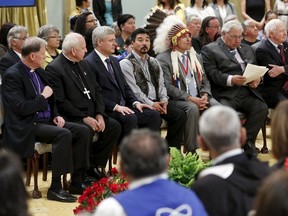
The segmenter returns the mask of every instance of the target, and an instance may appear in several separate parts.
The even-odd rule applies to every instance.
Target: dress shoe
[[[76,185],[70,184],[69,189],[69,193],[71,194],[82,195],[82,194],[85,189],[84,185],[83,184],[79,185]]]
[[[97,180],[101,180],[99,179],[107,177],[104,173],[100,172],[97,168],[90,168],[90,169],[86,171],[87,176],[91,177]]]
[[[86,176],[83,181],[83,184],[81,184],[85,187],[84,188],[91,186],[92,186],[93,183],[97,181],[98,181],[98,180],[92,177]]]
[[[244,150],[247,154],[252,155],[256,157],[257,157],[258,153],[258,152],[254,144],[253,143],[248,141],[243,147]]]
[[[50,200],[51,200],[63,202],[68,202],[70,203],[75,202],[77,201],[77,197],[73,196],[65,191],[66,190],[60,189],[58,193],[53,191],[49,189],[48,188],[47,199]]]

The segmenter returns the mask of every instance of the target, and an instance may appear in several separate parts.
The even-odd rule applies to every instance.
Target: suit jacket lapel
[[[74,74],[75,72],[73,73],[71,68],[68,65],[66,61],[66,59],[64,59],[61,61],[63,65],[63,67],[66,71],[66,72],[70,77],[75,84],[78,89],[82,92],[83,92],[83,87],[79,80],[76,76],[76,74]],[[63,58],[65,58],[62,53],[61,56]]]
[[[223,41],[224,40],[220,39],[221,42],[219,43],[220,47],[227,56],[230,59],[234,62],[238,64],[239,64],[239,63],[233,54],[231,53],[229,49]]]
[[[36,97],[37,93],[34,86],[32,81],[26,71],[26,68],[21,64],[19,64],[20,73],[22,73],[23,81],[29,85],[26,86],[29,86],[28,89],[30,93],[29,94],[31,95],[35,95]]]
[[[278,51],[272,43],[271,43],[267,38],[265,42],[267,46],[270,50],[275,59],[279,65],[283,65],[283,63],[280,55]],[[286,58],[287,53],[285,56]],[[285,50],[285,46],[284,49]],[[284,52],[285,55],[285,51]]]

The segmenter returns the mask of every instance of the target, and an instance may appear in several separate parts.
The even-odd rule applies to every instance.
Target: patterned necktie
[[[116,79],[115,74],[113,69],[109,58],[105,59],[105,61],[107,64],[108,71],[114,83],[115,83],[119,90],[120,90],[119,86]],[[120,92],[120,104],[121,106],[125,106],[126,103],[121,91]]]
[[[286,61],[285,58],[284,52],[283,45],[278,45],[278,49],[280,50],[280,53],[279,53],[283,64],[285,64]]]

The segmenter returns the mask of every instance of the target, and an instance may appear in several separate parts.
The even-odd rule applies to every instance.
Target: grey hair
[[[230,31],[232,29],[241,30],[239,31],[243,32],[243,28],[241,24],[238,20],[231,20],[233,21],[229,21],[224,24],[221,30],[222,33],[226,33]]]
[[[56,26],[49,24],[47,25],[41,26],[38,31],[38,32],[37,36],[45,40],[46,41],[48,41],[49,37],[51,33],[51,32],[56,31],[59,35],[59,30]]]
[[[38,52],[41,48],[47,46],[47,42],[41,38],[37,37],[33,36],[35,37],[30,37],[25,40],[22,47],[21,53],[22,57],[25,57],[34,52]]]
[[[247,19],[243,21],[242,24],[243,30],[244,30],[248,27],[250,23],[254,23],[255,22],[251,19]]]
[[[236,111],[229,107],[221,105],[217,106],[213,106],[206,111],[203,114],[200,118],[199,125],[199,132],[201,136],[204,140],[207,145],[212,149],[220,153],[222,149],[227,147],[238,146],[240,147],[240,137],[241,125],[240,120]]]
[[[126,174],[135,178],[140,178],[163,173],[167,167],[168,145],[158,132],[153,132],[148,129],[141,129],[137,130],[133,130],[131,134],[124,138],[120,146],[121,164],[122,171]]]
[[[276,31],[278,25],[283,24],[283,22],[279,19],[273,19],[269,21],[265,26],[264,31],[266,35],[267,39],[269,37],[270,33]]]
[[[115,36],[115,30],[113,28],[106,26],[101,26],[97,27],[93,30],[92,35],[92,42],[94,49],[97,45],[97,41],[99,40],[102,40],[108,35],[114,34]]]
[[[14,26],[14,27],[10,29],[7,35],[7,40],[9,48],[13,47],[12,46],[12,40],[16,38],[20,37],[20,33],[28,34],[26,33],[28,33],[28,29],[24,26]]]
[[[72,48],[74,48],[78,47],[79,43],[79,39],[81,38],[85,39],[84,38],[81,34],[73,32],[72,32],[68,34],[67,34],[63,42],[62,47],[62,51],[65,55],[66,54],[70,52]]]
[[[202,22],[202,21],[201,17],[196,14],[191,14],[193,15],[189,15],[186,20],[186,22],[187,24],[193,21],[193,20],[197,20]]]

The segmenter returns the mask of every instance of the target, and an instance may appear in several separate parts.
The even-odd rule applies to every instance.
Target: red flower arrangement
[[[117,169],[116,168],[112,168],[111,173],[112,171],[112,175],[109,177],[103,178],[100,180],[96,182],[91,186],[86,188],[82,195],[79,198],[77,202],[81,204],[73,210],[75,216],[76,215],[86,212],[89,213],[93,213],[100,202],[106,198],[110,197],[123,191],[127,190],[128,186],[128,184],[125,176],[118,173]]]

